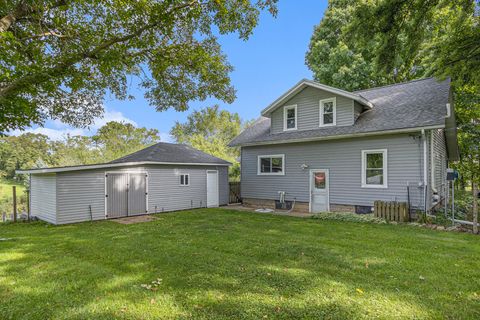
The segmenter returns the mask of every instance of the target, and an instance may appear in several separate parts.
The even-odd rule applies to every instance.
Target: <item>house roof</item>
[[[449,101],[450,89],[450,80],[438,81],[433,78],[427,78],[408,82],[358,91],[352,93],[366,99],[373,107],[365,110],[351,126],[336,126],[307,130],[298,130],[271,134],[270,129],[270,118],[261,117],[251,126],[246,129],[229,144],[233,146],[285,143],[352,137],[399,132],[417,131],[422,128],[426,129],[441,128],[445,127],[446,105]]]
[[[267,107],[261,112],[262,116],[267,116],[271,114],[274,110],[280,106],[289,99],[294,96],[302,90],[307,87],[311,87],[319,89],[341,96],[354,100],[368,108],[372,108],[373,107],[372,103],[363,97],[359,94],[350,92],[340,89],[329,86],[307,79],[303,79],[277,99]]]
[[[229,166],[231,163],[198,150],[186,145],[161,142],[110,162],[97,164],[73,166],[57,167],[16,170],[16,174],[35,173],[51,173],[95,169],[113,168],[118,167],[159,164],[186,165],[219,166]]]

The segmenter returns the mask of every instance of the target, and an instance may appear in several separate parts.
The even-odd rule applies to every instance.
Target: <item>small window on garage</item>
[[[180,177],[180,185],[183,186],[188,186],[189,184],[189,174],[181,174]]]

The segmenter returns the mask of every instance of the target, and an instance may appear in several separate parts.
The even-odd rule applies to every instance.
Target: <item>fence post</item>
[[[16,186],[12,186],[13,200],[13,221],[16,222],[17,218],[17,207],[16,190]]]
[[[26,194],[27,198],[26,196],[27,210],[27,221],[30,221],[30,190],[28,189],[26,190]]]

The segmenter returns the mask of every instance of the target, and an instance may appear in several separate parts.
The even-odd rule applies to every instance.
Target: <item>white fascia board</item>
[[[182,165],[205,166],[231,166],[231,163],[226,164],[208,163],[188,163],[166,162],[142,161],[140,162],[112,163],[92,165],[76,166],[67,167],[51,168],[34,169],[20,170],[15,171],[16,174],[35,174],[52,173],[74,171],[95,169],[110,168],[131,166],[144,165]]]
[[[339,135],[319,137],[315,137],[298,139],[289,139],[269,141],[265,141],[246,143],[241,143],[234,146],[241,146],[239,147],[250,146],[268,145],[277,144],[283,144],[305,142],[332,140],[352,138],[369,136],[384,135],[402,133],[421,132],[422,129],[426,130],[439,129],[445,128],[445,125],[435,125],[437,126],[415,127],[413,128],[399,129],[380,131],[358,133]]]
[[[308,86],[323,90],[337,95],[352,99],[369,108],[373,108],[373,104],[366,99],[360,95],[326,85],[318,83],[317,82],[305,79],[303,79],[282,95],[267,107],[261,111],[261,116],[267,116],[282,103],[292,96],[296,94],[303,89]]]

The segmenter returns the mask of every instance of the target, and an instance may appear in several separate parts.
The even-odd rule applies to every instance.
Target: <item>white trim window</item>
[[[179,180],[180,178],[180,186],[189,186],[190,181],[189,174],[181,174]]]
[[[257,175],[285,175],[285,157],[283,153],[279,155],[262,155],[258,156]]]
[[[284,109],[284,131],[296,130],[297,128],[297,105],[291,105],[289,106],[285,106]]]
[[[329,126],[335,126],[336,124],[336,97],[332,98],[320,100],[320,114],[319,125],[320,127]]]
[[[380,149],[376,150],[362,150],[362,188],[387,188],[387,149]]]

